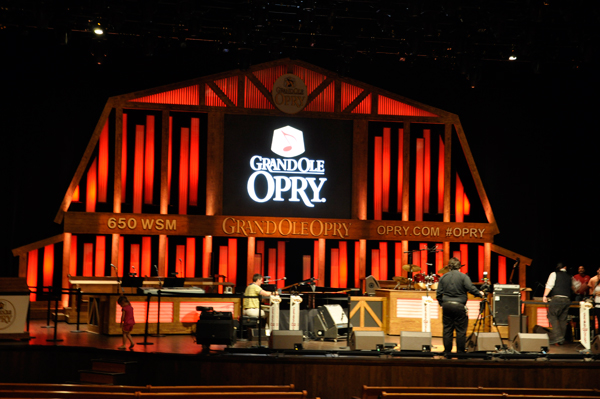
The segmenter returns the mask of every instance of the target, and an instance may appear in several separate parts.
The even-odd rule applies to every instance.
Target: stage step
[[[93,365],[91,370],[98,371],[108,372],[123,373],[132,373],[137,366],[137,362],[133,361],[116,360],[106,359],[98,359],[96,360],[92,360]]]
[[[133,361],[129,361],[108,359],[96,359],[92,361],[92,370],[79,370],[80,382],[87,383],[115,385],[130,385],[135,383],[136,370],[137,366],[137,362]]]
[[[114,373],[102,371],[86,370],[79,370],[80,382],[99,384],[117,385],[121,385],[125,384],[125,373]]]

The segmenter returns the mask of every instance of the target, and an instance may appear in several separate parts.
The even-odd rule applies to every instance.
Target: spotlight
[[[509,57],[508,59],[511,61],[513,61],[517,60],[517,57],[513,52]]]
[[[98,36],[102,36],[105,32],[103,27],[100,22],[91,22],[90,20],[90,27],[91,31],[95,33]]]

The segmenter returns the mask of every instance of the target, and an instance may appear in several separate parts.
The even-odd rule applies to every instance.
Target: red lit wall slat
[[[384,96],[379,96],[378,103],[378,114],[383,115],[398,115],[415,116],[436,117],[437,115],[410,105],[389,98]]]
[[[423,183],[424,173],[424,140],[419,137],[416,141],[416,154],[415,177],[415,221],[423,221],[423,205],[424,187]]]
[[[189,206],[197,206],[198,204],[199,169],[200,157],[200,153],[199,122],[199,118],[191,118],[190,141],[189,177]]]
[[[195,277],[196,253],[196,237],[187,237],[186,240],[186,257],[185,255],[186,263],[185,272],[184,277]]]
[[[479,278],[483,279],[484,265],[484,246],[482,245],[478,245],[478,274]]]
[[[97,235],[96,238],[95,250],[95,254],[94,277],[105,277],[106,251],[106,236]]]
[[[371,94],[369,94],[351,111],[351,113],[356,114],[371,114],[372,101]]]
[[[236,238],[229,238],[228,241],[228,266],[227,281],[235,284],[237,280],[237,245],[238,243]]]
[[[382,169],[383,165],[382,161],[383,145],[383,138],[377,135],[374,139],[374,197],[373,201],[374,211],[374,220],[382,220],[382,202],[383,188]]]
[[[311,255],[303,255],[303,274],[302,280],[307,280],[311,278],[312,264],[312,259]]]
[[[268,248],[268,265],[267,269],[268,271],[267,275],[273,278],[276,278],[277,274],[277,249],[275,248]]]
[[[264,240],[256,240],[256,253],[261,255],[261,262],[260,269],[259,273],[264,276],[265,274],[265,266],[264,268],[266,256],[265,251],[265,244]]]
[[[80,200],[80,189],[79,184],[75,189],[72,196],[72,202],[79,202]]]
[[[381,280],[388,280],[388,243],[383,241],[379,242],[379,258],[380,262],[379,267],[379,276]]]
[[[348,263],[347,242],[345,241],[340,241],[339,244],[339,288],[348,288]]]
[[[26,277],[27,285],[31,288],[35,288],[38,284],[38,269],[39,255],[39,251],[40,250],[36,249],[28,252],[27,263],[27,279]],[[36,298],[36,294],[33,290],[30,296],[30,300],[35,302]]]
[[[97,199],[97,158],[94,159],[87,173],[86,184],[86,212],[95,212]]]
[[[394,266],[395,275],[393,276],[402,276],[402,271],[403,273],[402,266],[402,243],[400,242],[395,242],[394,245],[394,254],[395,260]]]
[[[282,279],[285,275],[285,241],[277,241],[277,268],[276,279]],[[285,282],[286,281],[282,280],[277,282],[277,288],[282,288],[285,286]]]
[[[445,160],[444,155],[444,143],[441,136],[439,138],[438,165],[438,188],[437,211],[439,214],[443,214],[443,209],[444,187],[444,173],[445,169],[444,160]]]
[[[131,244],[130,249],[130,262],[129,273],[135,273],[137,277],[141,277],[140,272],[140,261],[141,249],[139,244]]]
[[[339,278],[340,280],[339,271],[339,248],[331,248],[330,279],[330,286],[333,288],[339,288]]]
[[[421,273],[425,274],[429,274],[429,272],[427,262],[428,258],[427,243],[419,243],[419,247],[420,251],[417,255],[420,259],[421,269]]]
[[[214,82],[232,102],[237,106],[238,104],[238,76],[233,76],[231,77],[225,78]]]
[[[118,276],[123,277],[124,275],[124,255],[125,243],[124,236],[120,236],[119,239],[119,253],[118,255],[119,259],[117,268],[118,272],[117,271]]]
[[[455,221],[459,223],[464,222],[464,188],[461,180],[457,173],[456,175],[455,199]]]
[[[122,156],[121,167],[121,202],[125,204],[126,200],[127,164],[127,114],[123,113],[122,139],[122,151],[121,158]]]
[[[198,85],[194,85],[188,87],[177,89],[156,94],[142,97],[131,100],[129,101],[133,102],[167,104],[190,105],[199,105],[199,90]]]
[[[315,89],[320,84],[326,79],[326,76],[317,72],[312,71],[302,67],[295,65],[293,67],[293,74],[301,78],[304,82],[307,89],[307,95],[310,95]]]
[[[51,244],[44,247],[43,264],[43,285],[47,287],[48,286],[53,286],[54,261],[54,244]]]
[[[355,99],[364,91],[363,89],[347,83],[343,82],[341,84],[341,111],[345,110],[352,102]]]
[[[469,268],[468,245],[469,244],[460,244],[460,252],[461,256],[460,258],[462,266],[461,271],[462,272],[466,274],[468,274]]]
[[[391,128],[384,128],[383,131],[382,158],[382,212],[389,212],[390,183],[391,169]]]
[[[361,288],[360,281],[360,243],[359,241],[355,241],[354,246],[354,287],[357,288]]]
[[[72,276],[77,276],[77,236],[72,234],[71,239],[71,246],[69,250],[70,254],[69,267],[69,274]]]
[[[470,202],[466,193],[463,193],[463,214],[465,215],[469,215],[470,213]]]
[[[83,269],[82,273],[84,277],[85,276],[92,277],[93,275],[94,251],[94,245],[91,243],[84,243],[83,248]]]
[[[179,214],[183,215],[187,214],[188,197],[189,161],[189,128],[181,128],[180,160],[179,165]]]
[[[226,107],[226,105],[211,88],[207,85],[205,85],[205,102],[207,106],[224,107]]]
[[[152,276],[151,267],[151,254],[152,256],[151,250],[152,248],[151,237],[147,236],[142,237],[141,256],[141,262],[139,276],[141,277]]]
[[[372,249],[371,252],[371,274],[375,279],[380,280],[380,250],[378,249]]]
[[[168,148],[167,165],[168,193],[168,197],[167,201],[170,205],[171,191],[172,172],[173,150],[173,146],[172,129],[173,119],[171,115],[169,118]]]
[[[187,260],[185,259],[186,251],[185,245],[176,245],[176,263],[175,270],[177,274],[178,277],[183,277],[185,276],[185,272]]]
[[[224,276],[224,281],[228,281],[228,247],[226,246],[219,246],[219,254],[218,273],[219,275]],[[219,293],[223,293],[223,287],[219,285]],[[221,281],[223,280],[218,280]]]
[[[304,111],[325,112],[334,112],[334,108],[335,86],[333,81],[315,98],[304,108]]]
[[[445,267],[443,258],[444,259],[443,255],[444,255],[442,251],[438,251],[440,252],[436,252],[436,261],[435,268],[436,272]],[[442,249],[443,248],[443,244],[442,243],[438,243],[437,246],[438,250]]]
[[[403,168],[404,164],[403,155],[404,154],[403,150],[404,138],[403,140],[404,134],[403,129],[398,129],[398,138],[399,142],[398,153],[398,175],[397,198],[397,213],[401,213],[402,209],[403,185],[403,175],[404,177]]]
[[[134,163],[134,174],[133,181],[134,179],[133,194],[133,213],[142,213],[143,192],[144,178],[144,145],[145,125],[136,125],[135,140]]]
[[[313,270],[312,277],[316,277],[318,276],[318,272],[319,252],[319,241],[315,239],[314,243],[313,252]]]
[[[506,257],[504,256],[499,255],[498,258],[498,284],[506,284],[507,282],[506,260]]]
[[[423,213],[429,213],[430,194],[431,188],[431,134],[430,129],[424,129],[423,133],[424,147],[423,177]]]
[[[98,159],[98,202],[106,203],[107,201],[108,173],[109,173],[109,137],[108,120],[104,126],[99,139],[98,150],[99,148]]]
[[[154,115],[146,115],[145,147],[144,164],[144,204],[152,204],[153,200],[154,175],[155,153],[155,119]]]
[[[212,251],[212,235],[207,237],[203,237],[202,270],[202,277],[210,277],[210,271]]]

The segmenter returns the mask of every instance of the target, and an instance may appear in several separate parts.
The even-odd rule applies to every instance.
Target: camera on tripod
[[[488,276],[488,272],[483,271],[483,283],[479,288],[484,294],[485,295],[489,294],[493,292],[493,286],[489,283]]]

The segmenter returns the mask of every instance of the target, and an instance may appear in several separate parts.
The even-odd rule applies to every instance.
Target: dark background
[[[563,10],[553,2],[490,2],[501,10],[479,9],[486,17],[478,17],[469,1],[450,7],[446,2],[432,2],[440,13],[432,17],[421,2],[407,2],[410,14],[380,18],[382,9],[371,9],[368,19],[351,21],[352,26],[343,25],[352,9],[352,2],[320,1],[311,9],[299,7],[304,2],[285,1],[290,19],[298,13],[321,13],[313,19],[313,37],[328,41],[335,32],[336,42],[313,45],[289,39],[294,27],[269,31],[276,23],[274,14],[268,14],[259,25],[235,14],[224,20],[176,8],[185,18],[168,26],[174,34],[160,33],[156,19],[164,14],[159,7],[191,4],[183,1],[121,2],[128,7],[136,4],[143,24],[128,23],[137,16],[129,12],[121,26],[132,28],[121,34],[116,29],[100,42],[84,27],[69,27],[48,2],[10,2],[0,13],[0,44],[3,105],[1,119],[4,228],[0,275],[15,276],[19,265],[10,250],[60,233],[63,227],[52,222],[108,97],[287,57],[296,58],[435,107],[459,115],[500,230],[496,244],[535,259],[529,270],[528,286],[544,281],[556,262],[564,261],[571,267],[584,264],[592,275],[597,268],[598,220],[598,158],[597,117],[599,88],[597,39],[598,5],[588,8],[576,0]],[[103,14],[113,2],[106,2],[69,12],[70,21]],[[198,19],[204,25],[228,27],[218,37],[205,26],[194,35],[191,27]],[[506,61],[511,48],[524,50],[516,62]],[[267,2],[239,2],[240,7],[256,6]],[[373,24],[373,33],[356,34],[354,28],[362,32]],[[187,38],[175,27],[189,26]],[[361,2],[392,7],[389,2]],[[153,6],[149,16],[142,3]],[[403,2],[393,12],[404,13]],[[473,39],[478,32],[489,38]],[[69,2],[58,2],[62,11]],[[508,3],[515,14],[505,12]],[[439,41],[443,50],[434,48]],[[387,37],[395,38],[388,46]]]

